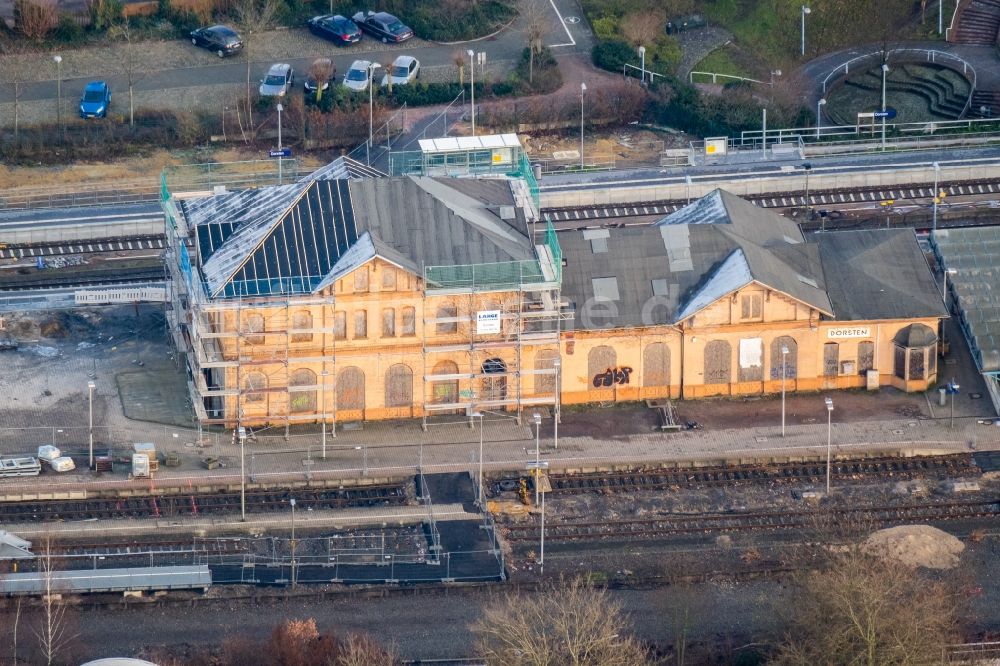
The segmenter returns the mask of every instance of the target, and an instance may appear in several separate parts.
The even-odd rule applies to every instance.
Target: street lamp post
[[[832,430],[831,423],[833,407],[833,402],[831,398],[827,397],[825,400],[828,416],[827,458],[826,473],[826,492],[829,496],[831,485],[831,470],[832,448]]]
[[[367,476],[367,470],[368,466],[367,461],[367,446],[366,444],[362,446],[355,446],[354,450],[363,450],[363,468],[362,470],[363,476]],[[421,449],[421,457],[422,455],[422,447]]]
[[[374,74],[377,64],[375,63],[369,63],[368,72],[369,104],[369,138],[366,152],[367,156],[367,162],[370,166],[370,152],[373,145],[373,106]]]
[[[544,575],[544,556],[545,534],[545,494],[544,491],[541,495],[541,511],[540,534],[540,554],[539,558],[540,574]]]
[[[805,27],[806,15],[811,14],[811,8],[803,5],[801,8],[801,55],[804,56],[805,54]]]
[[[95,381],[88,381],[88,388],[89,412],[89,469],[94,470],[93,438],[93,393],[96,386]]]
[[[476,411],[471,414],[471,418],[479,418],[479,447],[478,470],[478,486],[477,501],[480,509],[485,509],[483,484],[484,482],[483,461],[484,451],[484,413]]]
[[[580,99],[581,103],[580,128],[580,162],[581,172],[584,168],[584,98],[587,87],[585,82],[581,82],[580,88],[581,92]]]
[[[246,431],[245,427],[240,426],[237,432],[240,445],[241,495],[240,493],[241,519],[242,523],[246,521],[245,512],[245,449]]]
[[[944,269],[943,275],[942,299],[947,310],[948,305],[947,292],[947,286],[948,276],[951,275],[953,276],[957,274],[957,269]]]
[[[936,231],[938,211],[939,195],[939,182],[940,166],[938,162],[934,162],[932,165],[934,172],[933,209],[933,214],[932,231]]]
[[[952,380],[947,386],[948,390],[951,396],[951,403],[950,428],[953,428],[954,424],[954,406],[955,396],[958,392],[960,388],[959,384],[955,382],[953,377]]]
[[[326,460],[326,437],[327,431],[326,427],[327,419],[326,386],[328,375],[328,371],[324,369],[321,373],[322,381],[323,383],[321,388],[322,412],[321,459]]]
[[[533,419],[535,426],[535,465],[536,465],[534,474],[535,498],[535,504],[538,505],[539,501],[539,481],[540,447],[539,449],[540,434],[541,414],[536,411],[533,415]]]
[[[827,103],[826,98],[822,98],[817,102],[816,119],[816,139],[819,140],[820,139],[821,125],[821,107]]]
[[[282,115],[283,107],[281,103],[276,104],[277,116],[277,124],[278,132],[277,136],[278,144],[278,150],[279,154],[277,159],[278,165],[279,184],[283,184],[282,161],[281,151],[283,150],[282,141]]]
[[[781,348],[782,360],[782,416],[781,427],[782,425],[781,434],[783,438],[785,436],[786,414],[785,399],[786,387],[785,389],[786,375],[786,363],[787,355],[789,352],[788,347],[783,345]]]
[[[645,56],[646,50],[644,46],[639,46],[638,51],[641,61],[641,85],[645,85]]]
[[[691,204],[691,185],[694,183],[690,175],[686,175],[685,178],[686,190],[686,194],[687,204]]]
[[[474,137],[476,136],[475,115],[475,90],[474,81],[475,59],[475,53],[471,48],[466,52],[469,57],[470,67],[470,103],[471,111],[470,115],[471,119],[472,135]]]
[[[297,545],[295,537],[295,510],[296,502],[295,498],[291,498],[289,501],[291,508],[291,540],[290,544],[291,552],[291,582],[293,591],[296,587],[296,547]]]
[[[554,435],[553,439],[554,443],[554,449],[558,451],[558,428],[560,417],[561,401],[560,403],[561,383],[561,361],[557,357],[553,362],[555,374],[555,395],[554,424]]]
[[[882,73],[882,102],[881,106],[882,116],[882,125],[881,150],[885,152],[886,146],[886,116],[885,114],[887,105],[886,100],[886,79],[889,68],[887,64],[883,63],[881,67]]]
[[[58,55],[53,56],[53,60],[57,65],[57,122],[62,128],[62,115],[61,111],[62,107],[61,100],[61,67],[62,57]]]
[[[811,204],[809,194],[809,177],[812,166],[810,162],[804,162],[803,167],[805,174],[805,198],[804,202],[805,212],[805,221],[808,222],[811,217]]]
[[[944,0],[939,0],[938,5],[938,31],[939,35],[943,33],[943,10]]]

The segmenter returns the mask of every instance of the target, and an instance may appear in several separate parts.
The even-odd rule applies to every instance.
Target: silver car
[[[279,63],[271,66],[266,76],[261,82],[259,93],[261,97],[280,97],[285,95],[292,87],[294,79],[294,74],[291,65],[283,63]]]
[[[355,60],[345,75],[343,85],[352,91],[361,92],[368,90],[369,81],[371,81],[377,86],[383,85],[386,75],[380,65],[366,60]]]
[[[420,64],[416,58],[406,55],[401,55],[396,58],[393,63],[387,81],[383,85],[391,81],[392,85],[401,85],[413,82],[415,79],[419,78]]]

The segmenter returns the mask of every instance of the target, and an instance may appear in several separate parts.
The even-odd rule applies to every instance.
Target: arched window
[[[243,390],[245,394],[245,401],[248,403],[256,403],[263,402],[266,398],[267,378],[262,372],[250,372],[245,375]]]
[[[670,364],[669,348],[664,342],[650,343],[645,348],[643,354],[643,387],[661,387],[670,385]]]
[[[863,341],[858,343],[858,369],[860,373],[865,373],[870,370],[874,370],[874,343],[870,341]]]
[[[295,331],[291,336],[291,342],[307,342],[312,341],[313,337],[312,329],[313,325],[313,321],[312,314],[308,311],[299,311],[292,314],[291,328]]]
[[[451,304],[445,304],[438,307],[436,313],[436,318],[440,319],[445,318],[454,318],[458,316],[456,306]],[[458,324],[454,321],[447,321],[436,323],[436,332],[439,334],[456,333],[458,329]]]
[[[341,369],[337,376],[336,394],[338,410],[365,410],[365,378],[363,373],[358,367],[350,366]]]
[[[265,340],[264,332],[265,328],[264,316],[258,314],[249,314],[245,317],[244,324],[245,341],[250,344],[263,344]]]
[[[333,335],[335,340],[345,340],[347,336],[346,331],[346,311],[334,311],[333,328]]]
[[[593,378],[615,368],[617,364],[616,352],[612,347],[604,345],[593,348],[588,355],[588,378],[590,381],[589,386],[594,389]]]
[[[362,309],[354,312],[354,339],[362,339],[367,338],[367,311]]]
[[[780,336],[772,340],[770,347],[770,379],[779,381],[783,377],[787,379],[797,378],[797,342],[791,336]],[[781,352],[783,348],[788,351],[785,355]]]
[[[483,374],[488,375],[496,375],[495,377],[487,376],[482,379],[482,386],[481,399],[485,401],[492,401],[505,400],[507,396],[507,379],[506,375],[507,369],[506,363],[501,358],[492,358],[483,362],[481,369]]]
[[[714,340],[706,344],[704,355],[704,384],[727,384],[731,383],[732,348],[729,342],[722,340]]]
[[[396,333],[395,316],[395,310],[392,308],[384,308],[382,311],[382,337],[395,337]]]
[[[411,407],[413,402],[413,376],[411,368],[404,364],[394,364],[386,371],[385,388],[385,407]]]
[[[289,409],[291,413],[304,413],[316,411],[317,405],[317,376],[312,370],[305,368],[293,370],[289,379]]]
[[[831,377],[836,377],[839,373],[839,343],[834,342],[824,343],[824,354],[823,358],[824,366],[824,376]]]
[[[448,404],[458,402],[459,384],[458,379],[445,379],[438,381],[433,381],[431,386],[432,390],[431,402],[435,404]],[[432,375],[453,375],[458,373],[458,368],[457,364],[451,361],[441,361],[435,365],[432,371]]]
[[[541,396],[548,395],[554,395],[556,391],[557,381],[556,373],[552,372],[549,374],[534,374],[534,393]],[[549,349],[539,351],[536,355],[534,362],[534,371],[550,371],[554,370],[554,362],[558,355],[558,351]]]
[[[400,331],[400,336],[411,336],[415,335],[415,308],[408,306],[402,308],[401,312]]]

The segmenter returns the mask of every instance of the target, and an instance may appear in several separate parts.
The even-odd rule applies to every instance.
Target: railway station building
[[[559,232],[540,220],[535,185],[526,169],[477,178],[386,176],[342,158],[294,183],[234,191],[164,191],[172,281],[170,319],[175,343],[187,360],[191,397],[200,423],[228,427],[451,416],[457,420],[488,411],[520,416],[524,410],[559,409],[559,404],[755,394],[796,391],[888,386],[921,391],[937,380],[937,326],[946,312],[912,230],[835,232],[804,237],[795,223],[719,190],[650,226]]]

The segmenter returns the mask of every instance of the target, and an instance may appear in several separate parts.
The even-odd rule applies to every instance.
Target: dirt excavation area
[[[879,530],[865,540],[864,545],[867,551],[884,558],[913,567],[922,567],[930,569],[951,569],[957,566],[965,546],[961,540],[940,529],[925,525],[908,525]]]

